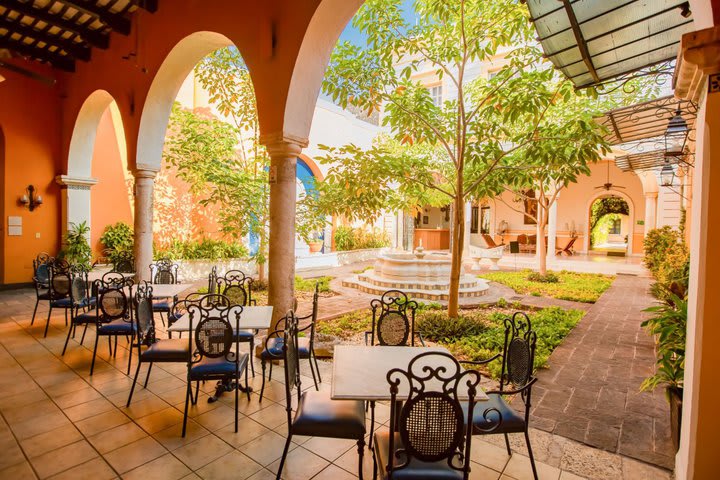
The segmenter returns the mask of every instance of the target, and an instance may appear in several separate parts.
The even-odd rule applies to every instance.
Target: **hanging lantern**
[[[674,183],[675,173],[673,167],[668,163],[666,158],[666,162],[662,169],[660,173],[661,185],[665,187],[671,187]]]

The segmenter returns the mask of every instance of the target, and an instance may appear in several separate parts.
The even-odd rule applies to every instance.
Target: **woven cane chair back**
[[[376,339],[378,344],[385,346],[405,346],[414,344],[414,322],[417,303],[409,299],[405,293],[399,290],[391,290],[384,293],[380,299],[374,299],[370,302],[373,313],[373,344]]]

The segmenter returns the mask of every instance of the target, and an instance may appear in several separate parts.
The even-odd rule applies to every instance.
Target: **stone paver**
[[[639,391],[642,381],[653,372],[655,359],[653,339],[639,326],[648,315],[642,311],[655,301],[648,293],[650,279],[643,277],[630,277],[621,275],[596,303],[589,308],[587,314],[550,357],[547,369],[538,372],[538,386],[533,390],[532,426],[603,449],[671,469],[674,463],[674,454],[670,440],[669,407],[661,389],[651,393]]]

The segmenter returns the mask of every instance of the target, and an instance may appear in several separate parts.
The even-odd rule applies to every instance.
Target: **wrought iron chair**
[[[207,301],[204,296],[200,301],[188,307],[189,323],[192,334],[188,336],[188,350],[193,352],[188,361],[187,386],[182,434],[185,437],[188,412],[189,400],[194,404],[198,401],[199,381],[233,379],[237,382],[234,386],[235,394],[235,432],[238,432],[238,400],[241,374],[245,372],[246,394],[250,401],[250,390],[248,386],[247,366],[249,355],[239,351],[239,340],[233,331],[239,329],[240,316],[242,311],[242,306],[234,305],[222,305],[211,301]],[[193,401],[192,394],[192,382],[196,382],[196,393]],[[193,331],[194,320],[198,321]]]
[[[384,292],[380,299],[372,299],[371,304],[373,315],[372,330],[366,333],[366,343],[387,346],[415,346],[416,337],[420,344],[424,346],[424,340],[419,332],[415,332],[415,316],[418,305],[414,300],[410,300],[406,294],[399,290],[391,290]]]
[[[111,356],[115,357],[117,353],[117,337],[122,336],[128,337],[130,346],[129,350],[127,375],[129,375],[132,358],[132,347],[136,332],[130,300],[133,296],[133,279],[127,278],[122,282],[106,284],[101,282],[98,288],[98,296],[96,312],[96,335],[90,374],[93,375],[99,337],[107,336]],[[114,351],[112,347],[112,336],[115,340]]]
[[[470,456],[473,425],[473,418],[464,414],[463,410],[472,412],[475,408],[475,399],[481,375],[475,370],[464,370],[452,355],[442,352],[426,352],[412,359],[406,369],[394,368],[387,373],[387,380],[390,385],[391,407],[389,429],[375,432],[374,463],[374,479],[379,473],[382,479],[419,479],[423,478],[444,479],[468,479],[470,471]],[[401,407],[399,404],[406,395],[407,399]]]
[[[92,287],[88,280],[88,270],[82,267],[72,268],[71,279],[71,288],[70,293],[71,307],[70,326],[61,355],[65,354],[70,337],[75,337],[77,326],[83,326],[83,331],[80,344],[83,344],[88,325],[96,322],[96,312],[93,310],[97,303],[97,288],[93,283]],[[79,313],[82,307],[83,313]]]
[[[113,264],[112,272],[123,273],[134,273],[135,271],[134,263],[134,259],[132,255],[128,255],[120,258]]]
[[[133,304],[135,309],[136,335],[136,344],[138,351],[138,364],[126,406],[130,405],[141,367],[144,362],[149,364],[143,388],[147,387],[153,363],[187,363],[190,359],[188,342],[182,339],[169,339],[161,340],[156,338],[155,331],[154,316],[152,310],[152,287],[147,281],[137,287]]]
[[[49,327],[51,315],[54,308],[62,308],[65,312],[65,324],[68,325],[68,311],[73,309],[73,304],[71,294],[71,289],[72,281],[70,268],[59,268],[57,265],[53,264],[50,269],[49,296],[49,306],[44,335],[46,338]]]
[[[523,433],[525,438],[534,478],[538,477],[528,432],[530,415],[532,386],[536,383],[537,378],[533,376],[533,370],[537,336],[532,329],[529,317],[523,312],[515,312],[513,316],[505,319],[505,336],[503,352],[483,361],[462,361],[463,365],[483,365],[500,358],[502,359],[500,382],[498,390],[486,392],[489,398],[488,402],[476,405],[473,419],[483,418],[479,414],[479,408],[492,408],[500,412],[502,416],[502,424],[492,431],[487,431],[485,423],[481,424],[475,423],[474,434],[504,434],[508,455],[512,455],[508,435],[510,433]],[[516,395],[519,394],[524,406],[524,414],[519,414],[505,402],[502,395]]]
[[[217,273],[217,266],[213,266],[208,277],[208,294],[212,294],[216,293],[217,289],[218,274]]]
[[[315,390],[319,389],[318,383],[322,383],[317,359],[314,348],[315,336],[318,313],[319,286],[316,282],[313,298],[312,312],[308,315],[301,317],[297,317],[298,322],[310,319],[310,323],[297,331],[302,332],[309,331],[309,336],[298,337],[298,354],[300,359],[307,359],[309,363],[312,376],[314,382]]]
[[[253,279],[239,270],[228,270],[223,277],[218,277],[216,271],[214,274],[216,284],[214,292],[221,294],[228,298],[231,305],[248,306],[255,306],[256,302],[252,297],[252,285]],[[241,343],[249,343],[249,347],[251,354],[254,350],[254,345],[255,335],[259,332],[256,330],[242,330],[235,332]],[[255,375],[253,359],[250,357],[250,366],[253,377]],[[213,271],[210,275],[213,276]]]
[[[43,252],[39,254],[33,261],[33,283],[36,295],[36,301],[31,322],[33,326],[38,306],[41,301],[50,301],[50,270],[53,260],[48,254]]]
[[[153,284],[178,284],[178,265],[167,259],[162,259],[150,265],[151,278]],[[161,321],[165,326],[165,321],[162,313],[169,314],[173,302],[177,299],[159,299],[153,301],[153,312],[160,314]]]
[[[286,408],[288,424],[288,435],[276,478],[281,478],[285,461],[293,435],[356,440],[359,454],[359,478],[363,479],[362,462],[365,445],[365,424],[364,405],[362,401],[346,400],[331,400],[329,391],[302,391],[300,376],[298,348],[298,320],[291,309],[284,318],[285,328],[272,333],[282,336],[283,340],[280,355],[272,351],[271,356],[283,359],[285,366],[285,380]],[[292,407],[294,390],[297,397],[297,408],[293,417]]]

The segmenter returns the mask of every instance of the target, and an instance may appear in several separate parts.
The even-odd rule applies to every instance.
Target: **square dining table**
[[[250,330],[261,329],[267,329],[271,326],[273,306],[244,306],[240,316],[239,323],[240,329],[246,329]],[[177,320],[168,328],[168,332],[186,332],[190,330],[190,325],[189,315],[185,314]],[[235,327],[235,323],[231,321],[233,328]]]
[[[111,272],[110,270],[99,270],[93,269],[88,274],[88,281],[92,283],[97,280],[101,280],[104,275]],[[128,273],[112,272],[114,274],[120,275],[126,278],[131,278],[135,276],[135,273]]]
[[[333,373],[333,379],[330,397],[334,400],[352,400],[375,401],[391,400],[390,387],[387,378],[387,373],[394,368],[407,369],[410,361],[418,355],[428,352],[437,352],[450,353],[443,347],[378,346],[339,345],[334,348]],[[406,399],[408,394],[407,381],[400,383],[398,400]],[[430,357],[427,364],[433,367],[441,366],[442,359],[438,357]],[[488,397],[479,387],[474,401],[487,401]],[[464,400],[468,398],[459,391],[458,400]]]
[[[150,284],[153,299],[175,298],[181,293],[189,289],[193,288],[193,284]],[[132,295],[134,296],[137,291],[138,286],[134,285],[132,288]],[[126,295],[129,289],[125,288]]]

